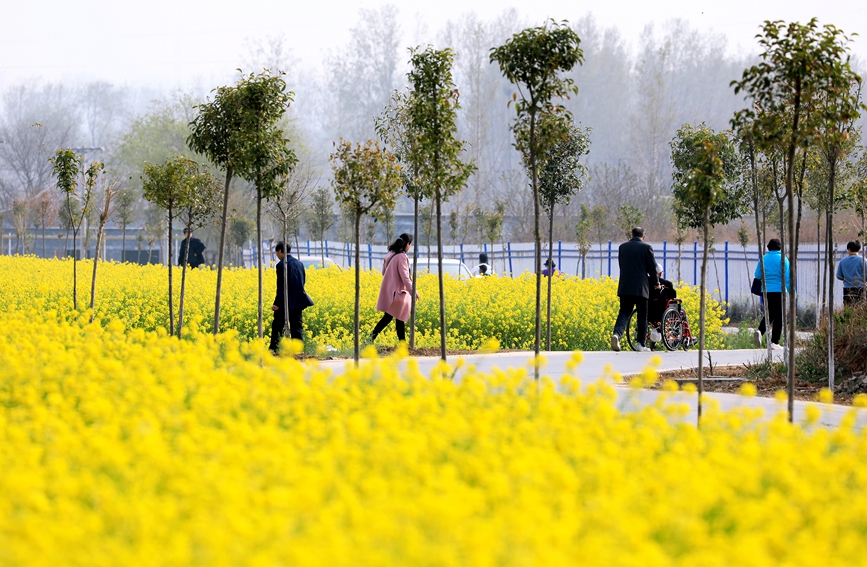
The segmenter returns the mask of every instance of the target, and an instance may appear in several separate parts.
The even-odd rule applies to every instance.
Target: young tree
[[[96,241],[96,247],[93,262],[93,270],[91,286],[90,305],[90,322],[92,323],[95,315],[94,311],[95,305],[97,274],[98,265],[100,256],[100,250],[102,245],[105,225],[108,221],[113,213],[112,204],[112,199],[116,192],[117,180],[111,180],[106,183],[102,189],[99,202],[96,211],[98,218],[98,225]]]
[[[681,177],[679,182],[686,198],[697,204],[702,214],[703,244],[703,252],[701,272],[700,295],[698,386],[698,418],[700,422],[702,411],[703,379],[703,359],[706,336],[705,330],[706,310],[706,282],[709,241],[709,232],[712,218],[711,211],[715,203],[724,197],[724,187],[726,179],[725,164],[719,155],[727,139],[724,135],[722,139],[711,136],[707,136],[695,141],[696,151],[691,161],[692,167],[688,174]]]
[[[590,211],[590,220],[593,231],[600,248],[600,276],[604,273],[602,253],[602,247],[606,232],[610,230],[609,211],[607,207],[601,204],[596,204]]]
[[[41,231],[42,241],[42,257],[46,258],[45,239],[45,229],[56,221],[57,210],[55,200],[47,190],[40,193],[36,198],[34,206],[34,217]]]
[[[541,258],[540,207],[538,176],[539,160],[546,148],[554,141],[538,136],[537,122],[541,113],[560,114],[562,107],[554,105],[554,99],[565,97],[578,91],[571,79],[563,77],[562,73],[570,71],[576,65],[583,62],[583,54],[579,46],[581,40],[565,21],[558,24],[552,20],[543,26],[526,29],[514,35],[504,44],[491,50],[490,61],[497,62],[504,76],[519,89],[511,98],[515,105],[519,123],[523,118],[529,122],[527,129],[527,151],[529,156],[534,205],[534,231],[536,286],[535,307],[535,335],[534,350],[537,357],[540,351],[541,311]]]
[[[553,232],[555,205],[559,204],[568,205],[570,198],[581,190],[587,173],[586,168],[579,160],[589,152],[590,140],[590,130],[574,125],[569,115],[557,117],[542,113],[539,123],[539,128],[543,133],[549,128],[554,131],[544,135],[551,139],[558,139],[554,144],[545,148],[539,161],[541,165],[539,172],[539,191],[543,209],[548,215],[548,260],[549,266],[553,261]],[[546,350],[551,350],[551,298],[553,277],[547,277]]]
[[[334,199],[330,191],[323,187],[313,191],[309,212],[307,216],[307,226],[311,233],[318,239],[321,244],[321,254],[324,265],[325,249],[324,243],[326,234],[335,223],[335,216],[333,210]]]
[[[231,223],[229,227],[229,244],[234,246],[237,252],[236,261],[236,266],[243,267],[243,250],[244,246],[251,238],[255,230],[255,222],[245,217],[239,215],[231,219]]]
[[[762,47],[761,62],[745,70],[741,80],[732,82],[736,94],[743,92],[752,103],[734,116],[733,126],[749,124],[752,138],[759,150],[782,148],[785,166],[785,190],[788,201],[788,219],[792,275],[797,273],[797,240],[794,209],[795,157],[797,148],[806,148],[814,144],[823,125],[847,123],[859,112],[860,103],[851,97],[842,97],[831,105],[820,105],[822,94],[828,91],[850,91],[852,76],[847,53],[849,38],[840,30],[828,24],[820,28],[815,17],[806,24],[765,21],[758,41]],[[794,317],[790,317],[788,328],[788,406],[790,422],[794,414],[795,342]],[[789,314],[795,314],[796,283],[793,278],[789,300]]]
[[[16,234],[16,242],[15,253],[24,255],[26,251],[24,245],[27,229],[27,222],[29,209],[28,202],[22,199],[13,201],[12,212],[12,218]]]
[[[400,175],[400,167],[394,155],[380,148],[379,143],[368,140],[362,145],[340,140],[330,158],[333,174],[332,184],[337,199],[354,217],[355,263],[354,359],[357,364],[359,357],[360,268],[360,252],[359,248],[361,217],[366,214],[377,214],[382,206],[393,207],[402,183]]]
[[[294,93],[286,90],[286,84],[281,72],[271,76],[267,70],[248,83],[243,90],[245,101],[244,106],[252,110],[250,118],[256,124],[251,128],[247,148],[249,164],[238,174],[254,183],[256,190],[256,241],[258,281],[258,314],[257,321],[259,338],[263,338],[263,290],[262,219],[262,200],[276,198],[284,189],[283,181],[294,168],[298,160],[278,123],[283,117],[293,99]]]
[[[115,198],[115,216],[117,224],[120,226],[122,233],[122,250],[121,261],[126,262],[126,231],[128,226],[132,223],[136,216],[138,199],[131,188],[125,188],[117,191]]]
[[[616,219],[618,228],[626,235],[628,241],[631,237],[631,232],[634,227],[639,226],[644,218],[644,213],[636,207],[628,204],[624,204],[619,207]]]
[[[413,143],[409,161],[421,177],[429,181],[433,191],[433,203],[436,209],[437,248],[441,358],[446,361],[446,327],[442,259],[442,203],[462,189],[475,168],[473,163],[462,163],[461,156],[466,144],[457,139],[457,128],[458,92],[452,80],[452,67],[454,54],[451,49],[437,50],[429,47],[423,51],[413,49],[411,60],[412,69],[408,74],[412,89],[408,111],[412,125]]]
[[[725,224],[741,215],[745,208],[743,185],[737,184],[738,164],[738,155],[730,137],[726,132],[717,133],[703,124],[697,128],[687,125],[682,126],[671,143],[673,171],[673,190],[678,224],[702,230],[703,238],[703,251],[700,288],[699,359],[698,375],[699,387],[698,415],[700,420],[702,408],[701,396],[703,391],[703,359],[705,340],[706,286],[708,252],[710,245],[710,228],[717,224]]]
[[[749,262],[746,247],[749,243],[750,238],[749,231],[746,226],[747,225],[742,224],[738,231],[737,235],[739,244],[741,245],[745,263],[747,283],[751,283],[751,278],[749,278]],[[755,296],[751,295],[751,313],[755,314]],[[759,246],[761,246],[761,242],[759,242]]]
[[[281,180],[281,191],[269,199],[267,209],[271,216],[280,224],[283,243],[288,243],[289,227],[295,224],[305,210],[305,202],[310,192],[310,188],[318,182],[311,167],[307,165],[293,169],[289,175]],[[285,316],[283,333],[285,337],[290,337],[289,318]],[[283,281],[288,283],[288,262],[283,262]],[[316,199],[316,193],[321,193],[324,198],[331,200],[327,190],[321,189],[314,193],[314,207]],[[288,305],[288,286],[284,286],[284,305]],[[331,202],[323,204],[328,208],[330,222],[333,224],[333,217],[330,213],[330,206]],[[324,246],[323,248],[323,268],[324,266]]]
[[[190,245],[193,230],[203,227],[219,214],[221,205],[222,187],[220,180],[203,168],[195,161],[187,159],[182,162],[182,176],[180,180],[178,211],[177,217],[185,230],[186,240],[182,262],[182,272],[178,311],[177,337],[181,339],[184,318],[186,279],[189,261]],[[170,257],[169,264],[173,263]]]
[[[708,219],[711,226],[723,225],[734,219],[739,218],[747,210],[748,204],[746,187],[739,182],[739,158],[735,144],[728,132],[716,132],[702,122],[698,127],[687,124],[682,125],[670,143],[673,181],[672,186],[675,213],[679,222],[688,228],[702,229],[704,224],[704,203],[696,200],[691,184],[696,165],[703,159],[701,154],[704,140],[713,143],[723,167],[723,181],[716,199],[712,201]]]
[[[142,175],[143,195],[144,199],[152,203],[157,207],[165,211],[168,231],[168,298],[169,320],[169,334],[174,336],[173,275],[173,258],[171,257],[173,248],[173,223],[179,209],[187,205],[189,197],[188,182],[188,160],[180,155],[169,159],[162,165],[146,164]]]
[[[581,277],[583,280],[586,276],[586,258],[587,254],[590,249],[590,234],[592,229],[591,210],[582,202],[580,210],[579,219],[575,228],[576,241],[581,259]]]
[[[417,243],[413,248],[412,281],[409,346],[415,348],[415,329],[416,291],[420,213],[419,204],[422,199],[431,199],[431,184],[421,177],[421,172],[410,159],[413,154],[417,138],[413,131],[413,119],[409,112],[409,103],[410,93],[395,91],[380,116],[375,118],[375,128],[378,135],[402,166],[401,175],[405,194],[413,200],[413,242]]]
[[[73,309],[78,309],[77,296],[77,236],[84,219],[91,209],[94,189],[102,164],[95,162],[83,171],[83,179],[79,180],[83,167],[83,158],[70,149],[59,149],[50,161],[57,180],[57,187],[62,193],[65,199],[64,207],[70,228],[73,234]],[[82,192],[80,196],[76,192],[80,182],[82,186]]]
[[[486,214],[484,222],[484,236],[486,241],[490,243],[489,258],[490,265],[493,267],[494,263],[493,251],[494,247],[494,241],[502,239],[505,210],[505,204],[499,201],[496,201],[492,212]]]
[[[213,100],[196,106],[198,114],[190,124],[190,134],[186,141],[192,150],[204,155],[226,172],[219,245],[213,333],[217,334],[219,330],[222,275],[227,224],[229,216],[229,188],[234,175],[255,183],[262,183],[286,174],[294,164],[294,156],[277,125],[291,99],[291,93],[285,90],[285,82],[280,75],[272,75],[267,71],[242,77],[235,86],[225,86],[217,88]]]
[[[837,203],[835,194],[838,172],[840,164],[854,148],[857,132],[854,121],[860,116],[860,107],[864,106],[860,101],[861,87],[861,78],[852,71],[847,64],[839,69],[841,79],[849,84],[849,89],[827,89],[817,97],[821,110],[827,111],[829,116],[819,127],[818,146],[828,172],[826,206],[826,249],[827,277],[832,284],[836,273],[833,238],[834,215]],[[833,392],[835,376],[834,338],[834,317],[828,316],[828,348],[827,355],[829,387]],[[829,316],[834,313],[834,286],[829,284],[828,289]],[[836,109],[847,106],[854,106],[854,112],[841,116],[837,115]]]

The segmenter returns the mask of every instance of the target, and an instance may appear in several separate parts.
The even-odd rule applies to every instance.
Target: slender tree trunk
[[[766,323],[766,332],[770,330],[770,323],[766,272],[762,250],[765,235],[763,234],[762,227],[764,223],[760,221],[760,198],[758,186],[754,146],[750,145],[751,180],[753,189],[753,199],[757,238],[758,240],[758,261],[762,278],[762,315]],[[771,356],[770,340],[768,340],[766,347],[767,363],[771,362]]]
[[[535,371],[535,379],[538,380],[539,374],[538,358],[540,353],[541,331],[541,246],[540,223],[540,208],[536,151],[535,128],[535,113],[530,113],[530,151],[532,184],[534,204],[534,219],[535,273],[536,277],[535,298],[535,324],[534,351],[536,358],[534,363]]]
[[[788,298],[790,317],[788,329],[787,351],[788,381],[788,403],[789,421],[794,422],[795,339],[796,335],[796,288],[795,277],[791,277],[791,291]],[[789,239],[792,245],[790,253],[792,257],[790,263],[791,275],[797,275],[797,255],[794,210],[794,161],[796,149],[795,143],[790,143],[788,150],[788,156],[786,172],[786,187],[788,202]],[[798,131],[800,115],[801,89],[800,79],[796,79],[795,94],[793,105],[793,123],[792,132],[793,138]],[[786,299],[785,292],[786,288],[785,271],[781,271],[783,298]],[[781,253],[781,262],[785,261],[785,256]],[[833,304],[828,306],[833,310]]]
[[[786,238],[785,222],[786,218],[784,203],[787,195],[783,195],[778,201],[779,212],[781,252],[780,262],[781,280],[781,295],[783,335],[788,346],[788,337],[787,326],[790,322],[791,314],[787,300],[787,287],[785,277],[785,263],[787,251],[789,247]],[[768,344],[770,349],[770,340]]]
[[[441,209],[441,202],[442,200],[441,189],[438,185],[435,190],[436,210],[437,246],[438,277],[439,299],[440,339],[441,360],[447,361],[446,340],[446,328],[445,307],[442,260]],[[438,161],[435,156],[435,171],[438,170]]]
[[[284,277],[283,296],[284,321],[283,336],[288,337],[290,336],[288,310],[288,253],[285,248],[288,236],[288,220],[287,216],[284,216],[282,226],[282,233],[284,245],[284,252],[283,273]]]
[[[217,280],[216,284],[214,317],[213,334],[215,335],[219,333],[220,304],[222,285],[222,273],[223,269],[228,210],[229,192],[230,184],[233,172],[232,166],[227,166],[226,175],[220,237],[220,245],[218,254]]]
[[[354,361],[358,366],[359,358],[359,336],[360,296],[360,269],[359,265],[360,259],[359,245],[360,239],[360,226],[362,214],[360,210],[356,210],[355,229],[355,293],[354,316]]]
[[[263,265],[262,267],[263,257],[261,247],[262,238],[261,235],[261,207],[262,197],[261,190],[257,185],[256,190],[256,203],[257,207],[256,216],[257,251],[258,281],[258,318],[257,322],[259,339],[263,339]],[[287,244],[284,239],[284,253]],[[288,321],[288,311],[286,314],[286,321]],[[284,288],[286,283],[284,279]]]
[[[73,236],[73,310],[77,310],[77,235],[78,229],[75,224],[74,217],[72,211],[70,195],[67,195],[67,208]],[[67,232],[67,240],[68,238],[69,230]]]
[[[191,231],[191,225],[187,225],[187,234],[185,238],[186,243],[182,267],[182,277],[180,290],[177,333],[178,339],[182,339],[182,332],[184,312],[185,294],[185,287],[189,254]]]
[[[748,255],[745,246],[742,246],[743,256],[744,254],[745,265],[747,272],[747,281],[751,283],[752,279],[749,278],[749,268]],[[751,294],[751,315],[754,316],[757,311],[756,306],[755,296]],[[759,243],[759,247],[762,245]],[[760,247],[759,250],[760,253]]]
[[[705,324],[706,316],[706,282],[708,253],[709,223],[710,209],[706,208],[704,212],[703,227],[703,256],[701,272],[700,295],[700,305],[699,328],[700,336],[699,340],[698,371],[698,390],[697,421],[700,426],[702,411],[703,381],[703,358],[705,350],[706,340]]]
[[[822,306],[824,299],[822,292],[822,281],[826,273],[822,264],[822,261],[820,248],[822,240],[821,237],[821,211],[817,211],[817,239],[816,243],[817,253],[816,288],[815,329],[818,330],[823,311]]]
[[[90,298],[90,309],[91,311],[89,323],[93,323],[95,316],[94,310],[95,306],[95,295],[97,276],[97,272],[99,260],[99,254],[95,253],[93,261],[93,267]],[[96,243],[96,250],[98,253],[103,237],[103,223],[101,222],[98,229]]]
[[[170,204],[168,212],[168,297],[169,319],[169,335],[174,336],[174,320],[173,291],[173,264],[172,260],[173,252],[173,219],[172,208]]]
[[[827,270],[829,283],[828,288],[828,340],[827,351],[828,373],[828,387],[833,393],[835,384],[834,325],[835,327],[834,314],[835,310],[834,295],[835,261],[836,248],[834,244],[833,231],[835,187],[836,155],[829,159],[829,201],[827,226],[829,231],[828,243]],[[832,150],[836,154],[836,147]]]
[[[546,351],[551,351],[551,307],[552,285],[554,267],[553,264],[553,230],[554,204],[553,198],[549,204],[549,221],[548,242],[549,246],[548,255],[548,268],[549,272],[547,284],[547,301],[546,324]]]
[[[126,261],[125,256],[125,243],[126,237],[125,239],[126,231],[126,224],[125,222],[122,226],[122,253],[121,262],[125,262]]]
[[[410,339],[409,348],[415,348],[415,329],[416,307],[417,279],[418,251],[418,217],[419,199],[417,195],[414,198],[413,241],[416,245],[413,248],[412,286],[410,325]]]
[[[73,306],[76,311],[78,309],[77,296],[77,230],[73,230]]]
[[[45,222],[43,221],[41,229],[42,233],[42,258],[46,258],[45,237]]]

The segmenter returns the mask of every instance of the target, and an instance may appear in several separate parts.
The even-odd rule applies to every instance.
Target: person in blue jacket
[[[768,252],[764,256],[763,261],[766,274],[763,276],[761,269],[762,263],[758,264],[755,270],[754,277],[764,280],[767,293],[768,314],[772,330],[771,335],[771,348],[778,351],[783,348],[779,343],[782,332],[783,315],[782,310],[782,294],[781,259],[785,267],[786,292],[791,289],[791,278],[788,258],[781,258],[781,242],[776,238],[772,238],[767,245]],[[754,342],[757,347],[762,347],[762,337],[767,329],[767,322],[763,316],[758,329],[754,333]]]
[[[851,306],[864,299],[865,279],[865,272],[867,272],[867,260],[859,255],[861,248],[861,244],[860,240],[852,240],[847,245],[848,255],[839,262],[836,273],[836,279],[843,281],[843,300],[844,306]]]

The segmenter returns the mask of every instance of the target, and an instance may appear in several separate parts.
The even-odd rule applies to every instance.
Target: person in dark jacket
[[[647,330],[648,300],[651,288],[658,289],[659,281],[656,269],[657,264],[655,260],[652,247],[644,242],[645,232],[642,227],[634,227],[632,231],[632,239],[620,245],[618,255],[620,274],[618,289],[618,295],[620,299],[620,307],[611,338],[611,346],[614,351],[620,351],[620,339],[623,335],[633,310],[637,308],[637,319],[636,340],[639,352],[650,351],[645,345]]]
[[[292,246],[279,242],[275,246],[275,254],[280,261],[276,264],[277,278],[277,289],[272,308],[274,315],[269,349],[276,354],[288,316],[290,337],[294,339],[303,340],[303,310],[314,304],[305,291],[306,275],[304,265],[297,259],[289,255]],[[287,273],[288,304],[284,293],[284,266]]]
[[[672,282],[664,278],[664,273],[661,265],[657,263],[656,268],[660,287],[650,290],[649,303],[648,320],[652,323],[656,324],[661,322],[662,315],[665,309],[666,302],[677,297],[676,291]]]
[[[196,268],[205,263],[203,253],[206,247],[201,240],[192,236],[192,232],[188,229],[184,227],[184,231],[185,238],[181,241],[178,262],[178,266],[183,266],[187,247],[187,236],[189,232],[190,249],[189,256],[189,264],[190,268]]]

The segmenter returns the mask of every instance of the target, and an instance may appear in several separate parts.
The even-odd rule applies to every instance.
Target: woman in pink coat
[[[376,308],[384,314],[375,327],[371,335],[371,342],[375,339],[394,318],[398,340],[405,341],[405,323],[409,318],[411,310],[411,303],[412,281],[410,277],[409,262],[407,255],[412,246],[412,236],[404,233],[388,248],[389,252],[384,259],[383,268],[383,278]]]

